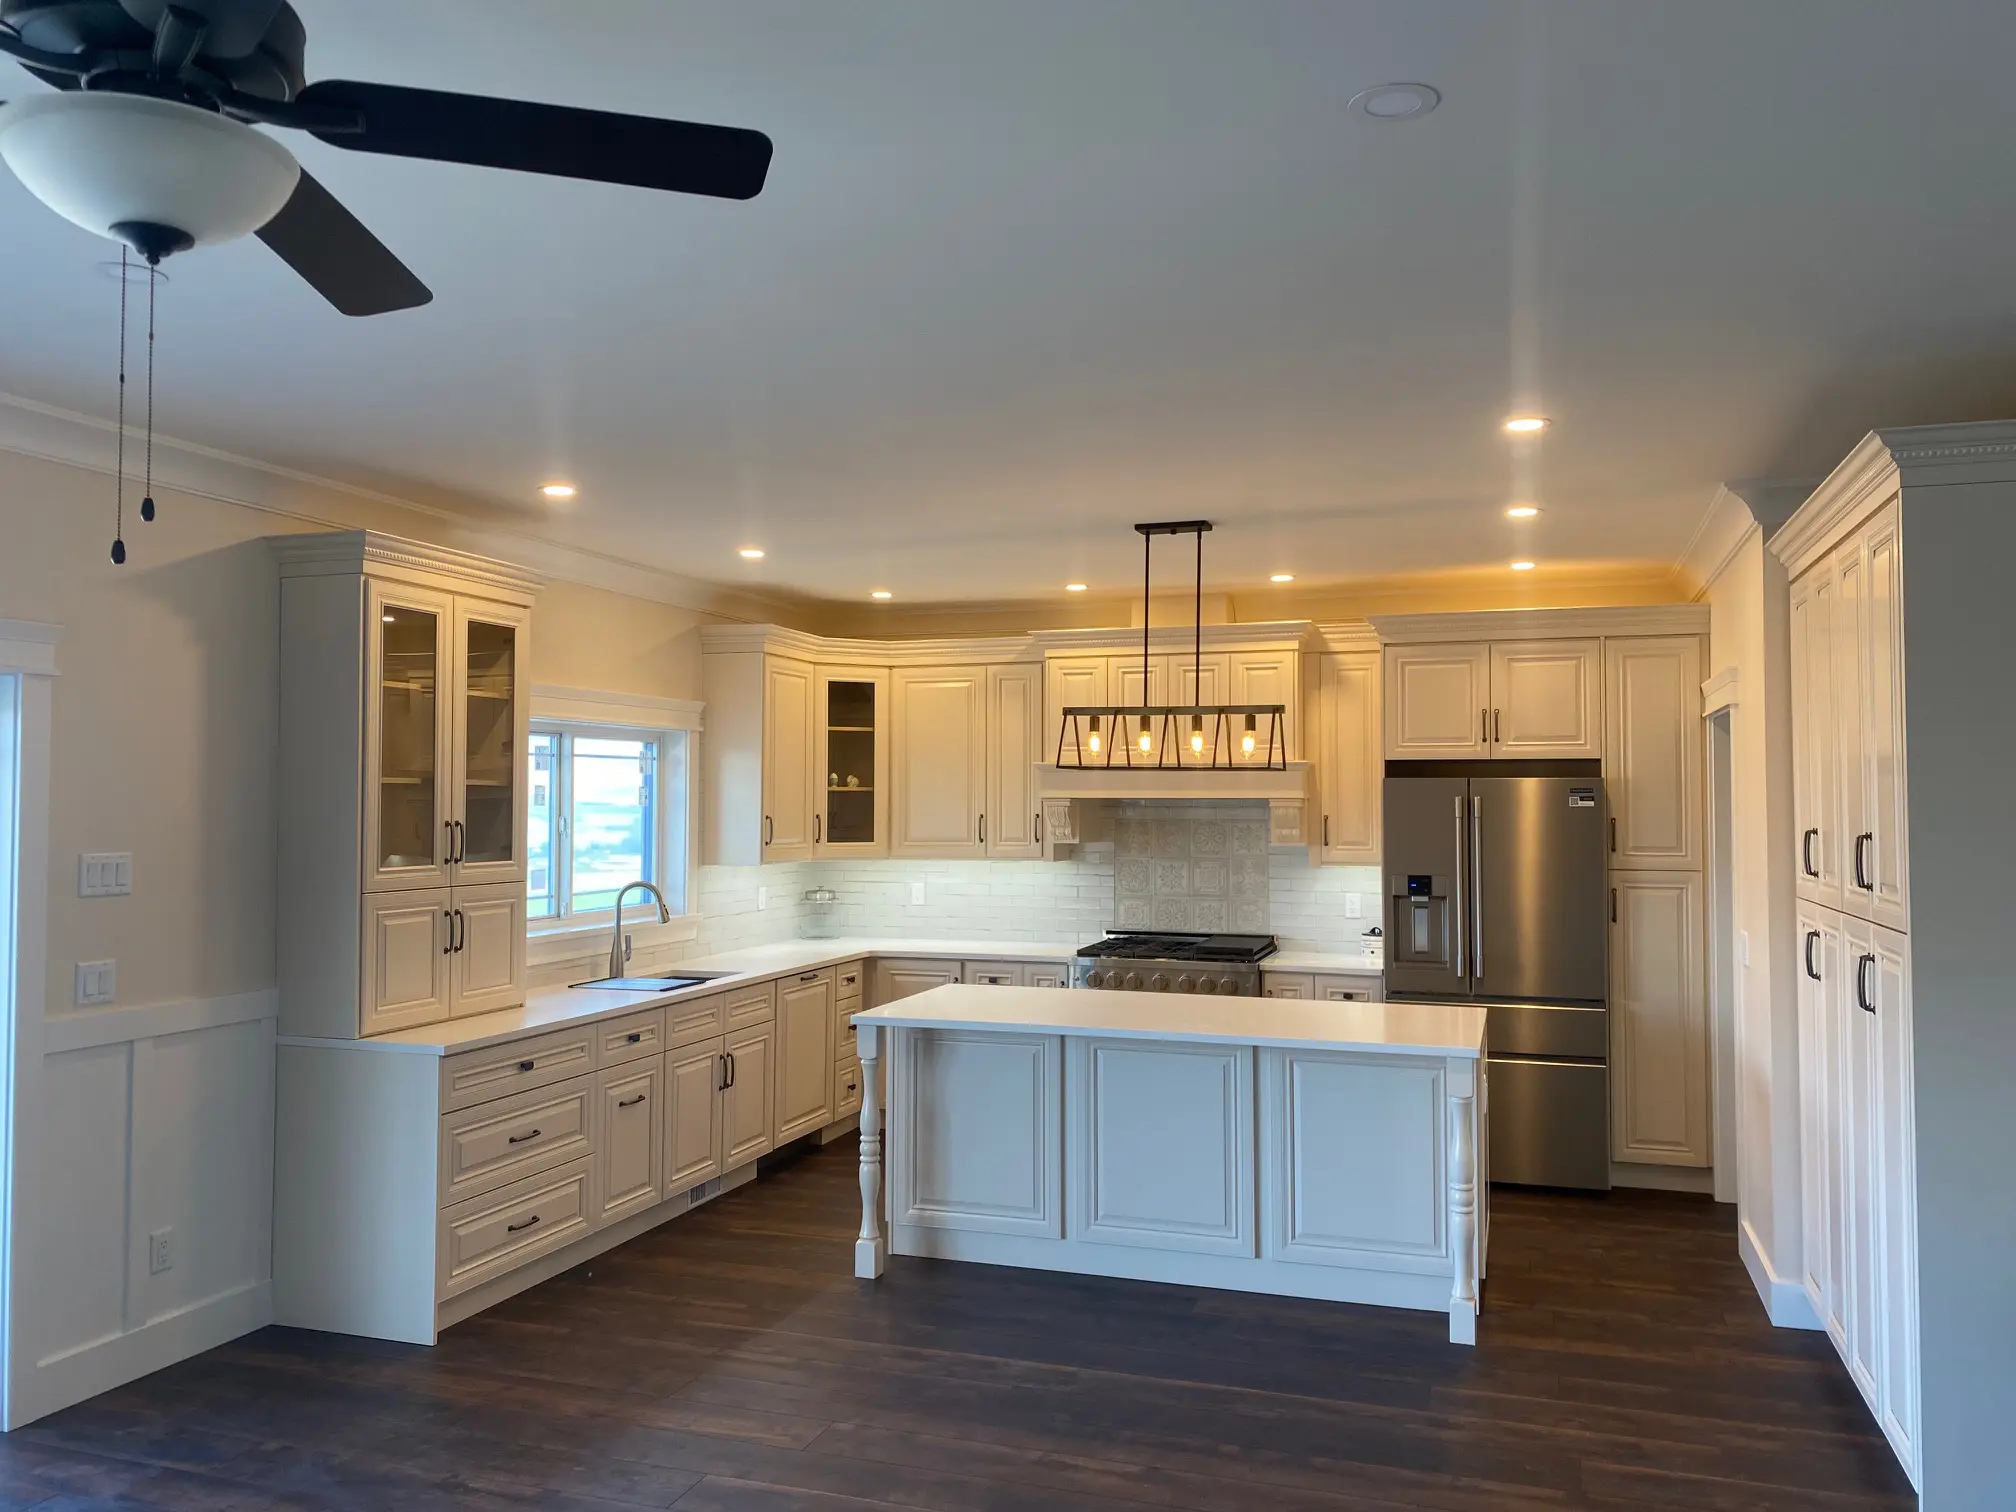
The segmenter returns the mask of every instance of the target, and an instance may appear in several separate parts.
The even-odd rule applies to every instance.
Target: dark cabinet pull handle
[[[455,942],[454,949],[456,953],[460,953],[466,946],[466,916],[460,908],[454,910],[455,926]]]
[[[732,1051],[726,1053],[724,1057],[727,1064],[727,1079],[723,1084],[723,1090],[734,1087],[737,1077],[737,1071],[735,1055]]]
[[[536,1061],[527,1059],[520,1061],[517,1068],[520,1073],[525,1073],[530,1072],[535,1069]]]
[[[620,1100],[617,1106],[621,1109],[638,1105],[646,1101],[646,1094],[639,1094],[631,1099]]]
[[[642,1031],[628,1033],[626,1037],[627,1043],[634,1044],[641,1043],[643,1036]]]
[[[765,814],[764,819],[764,845],[774,844],[774,824],[772,816]]]
[[[453,864],[455,860],[455,837],[453,820],[444,819],[442,822],[446,840],[445,853],[442,858],[442,864]]]
[[[1618,890],[1613,887],[1610,891],[1610,921],[1614,924],[1618,922]]]
[[[466,823],[458,818],[455,822],[456,834],[456,853],[455,860],[458,865],[466,863]]]
[[[1868,878],[1865,862],[1866,854],[1865,848],[1873,843],[1873,833],[1865,833],[1856,836],[1854,848],[1854,879],[1857,886],[1865,890],[1874,890],[1874,882]]]
[[[1492,738],[1494,743],[1502,742],[1502,711],[1494,709],[1492,717]]]
[[[1490,744],[1490,710],[1486,708],[1480,708],[1480,743]]]
[[[1876,959],[1874,955],[1865,953],[1859,957],[1857,967],[1856,992],[1858,1004],[1864,1011],[1874,1015],[1877,1010],[1869,998],[1867,985],[1868,969],[1875,964]]]
[[[1325,812],[1322,821],[1322,846],[1327,849],[1330,845],[1330,816]]]
[[[1819,876],[1814,858],[1814,846],[1820,831],[1816,828],[1807,828],[1802,835],[1802,868],[1807,876],[1815,878]]]
[[[542,1131],[537,1127],[521,1135],[507,1136],[507,1143],[513,1145],[539,1138]]]
[[[1608,819],[1609,849],[1614,854],[1617,850],[1617,818],[1613,815]]]
[[[454,916],[452,910],[443,910],[443,916],[445,927],[445,938],[442,954],[452,954],[455,948],[454,943]]]
[[[541,1221],[540,1215],[534,1214],[523,1222],[516,1224],[507,1225],[506,1232],[511,1233],[519,1232],[529,1228]]]
[[[1032,834],[1036,844],[1041,845],[1044,839],[1044,830],[1041,811],[1037,811],[1033,816]]]
[[[981,844],[985,845],[987,837],[986,814],[980,813],[978,824],[978,839]]]
[[[818,980],[819,973],[815,972],[802,973],[799,979],[800,983],[809,983]]]
[[[1815,960],[1814,949],[1821,937],[1818,931],[1809,931],[1806,936],[1805,959],[1805,967],[1808,977],[1817,982],[1822,979]]]
[[[815,831],[814,838],[815,844],[822,843],[823,816],[815,813],[814,818]]]

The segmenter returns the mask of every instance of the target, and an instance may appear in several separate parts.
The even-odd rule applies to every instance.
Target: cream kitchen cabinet
[[[1609,865],[1621,869],[1700,870],[1705,866],[1702,785],[1704,733],[1701,715],[1701,644],[1698,636],[1614,637],[1604,643],[1606,734],[1603,752],[1605,784],[1610,810]]]
[[[1593,639],[1549,639],[1525,641],[1388,646],[1385,651],[1386,755],[1392,759],[1516,759],[1601,757],[1603,749],[1601,641]]]
[[[938,986],[962,982],[962,963],[954,961],[890,958],[877,958],[871,967],[872,989],[869,1006],[878,1007]]]
[[[1225,701],[1234,705],[1282,705],[1285,711],[1282,720],[1282,747],[1288,760],[1304,760],[1302,746],[1303,703],[1302,658],[1298,648],[1275,650],[1236,650],[1227,654],[1229,687]],[[1236,764],[1266,765],[1269,759],[1264,719],[1259,725],[1260,739],[1252,756],[1246,756],[1236,738],[1230,755]]]
[[[599,1226],[656,1205],[665,1196],[665,1065],[662,1057],[655,1056],[608,1066],[596,1078],[597,1118],[596,1142],[595,1221]]]
[[[816,758],[816,678],[812,665],[791,658],[767,655],[763,658],[761,773],[762,812],[761,859],[765,862],[805,860],[814,853],[814,827],[819,810],[814,791],[814,765]]]
[[[1383,679],[1385,746],[1388,759],[1481,759],[1490,757],[1491,647],[1483,644],[1390,645],[1384,649]]]
[[[893,770],[892,854],[905,857],[1041,857],[1043,850],[1034,768],[1041,755],[1044,672],[1034,662],[960,667],[896,668],[893,674],[895,719]]]
[[[281,666],[278,955],[282,1033],[354,1038],[523,1002],[531,600],[540,580],[505,564],[367,532],[297,535],[273,543],[280,574]]]
[[[884,668],[818,666],[815,681],[815,755],[810,774],[814,794],[813,837],[815,853],[822,858],[885,856],[888,851],[888,806],[890,769],[888,739],[889,676]]]
[[[775,1095],[773,1082],[776,1040],[775,1024],[766,1022],[730,1032],[724,1037],[725,1084],[721,1093],[722,1160],[731,1169],[770,1151],[773,1147]]]
[[[1616,871],[1611,874],[1610,1015],[1612,1158],[1620,1162],[1706,1167],[1712,1160],[1702,878],[1695,872]]]
[[[1837,735],[1834,631],[1835,583],[1833,572],[1824,566],[1799,578],[1791,585],[1789,617],[1794,766],[1795,881],[1799,896],[1833,909],[1842,908],[1841,827],[1842,745]]]
[[[1082,722],[1075,734],[1064,726],[1062,712],[1067,707],[1100,707],[1113,702],[1108,696],[1108,659],[1105,655],[1050,657],[1044,664],[1046,691],[1044,736],[1040,747],[1043,761],[1090,761],[1104,752],[1090,749],[1089,726]],[[1102,742],[1111,732],[1102,732]]]
[[[780,983],[777,997],[772,1142],[775,1148],[822,1128],[835,1119],[832,1106],[832,1071],[835,1059],[835,972],[829,968],[797,975]]]
[[[664,1188],[668,1194],[688,1190],[720,1175],[724,1172],[726,1061],[723,1038],[718,1035],[668,1050],[664,1056],[666,1090]]]
[[[1323,864],[1378,865],[1380,861],[1384,771],[1380,743],[1380,655],[1376,652],[1349,652],[1319,656],[1317,716],[1319,727],[1316,743],[1321,810],[1320,857]]]

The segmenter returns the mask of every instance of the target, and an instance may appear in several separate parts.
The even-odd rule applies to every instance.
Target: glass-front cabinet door
[[[450,651],[453,599],[424,590],[367,579],[366,605],[369,678],[366,690],[365,889],[375,891],[446,885],[453,840],[446,756],[451,692]]]
[[[529,733],[529,711],[524,673],[529,615],[514,606],[456,599],[454,649],[457,689],[452,737],[454,765],[453,874],[457,885],[521,881],[527,876],[525,778]]]
[[[817,716],[819,758],[815,770],[818,854],[887,855],[886,806],[888,755],[886,735],[889,694],[888,674],[880,669],[820,668],[818,673]]]

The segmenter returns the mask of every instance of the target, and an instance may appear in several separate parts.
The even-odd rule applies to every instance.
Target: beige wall
[[[62,624],[55,700],[50,835],[48,1012],[72,1010],[74,962],[111,957],[119,962],[118,1004],[128,1006],[234,995],[273,986],[277,674],[277,578],[262,538],[316,527],[287,516],[157,488],[161,517],[151,525],[137,520],[137,488],[131,488],[126,528],[130,561],[115,568],[107,558],[113,523],[111,478],[94,471],[0,451],[0,616]],[[711,615],[557,580],[541,594],[536,607],[532,674],[537,682],[668,697],[700,696],[698,629]],[[135,893],[128,898],[80,900],[74,883],[79,852],[131,851],[135,858]]]

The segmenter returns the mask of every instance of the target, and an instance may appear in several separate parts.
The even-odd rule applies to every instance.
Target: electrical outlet
[[[910,885],[910,902],[912,906],[922,906],[925,902],[925,884],[921,881],[913,881]]]
[[[173,1227],[169,1227],[152,1231],[148,1237],[149,1273],[158,1274],[171,1270],[174,1262]]]
[[[1347,918],[1362,918],[1362,898],[1358,893],[1350,892],[1345,894],[1345,900],[1344,913]]]
[[[78,896],[85,898],[131,895],[132,891],[132,853],[86,853],[79,855]]]
[[[768,885],[759,885],[757,892],[757,906],[759,911],[767,910],[768,902]]]
[[[78,1006],[91,1006],[112,1003],[116,997],[116,960],[107,960],[76,963],[74,1002]]]

